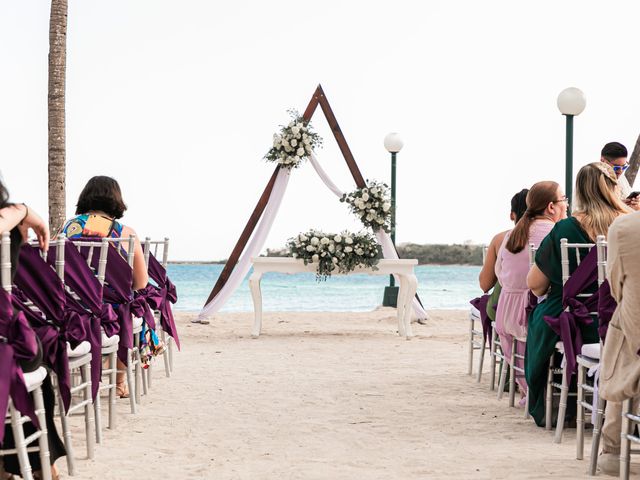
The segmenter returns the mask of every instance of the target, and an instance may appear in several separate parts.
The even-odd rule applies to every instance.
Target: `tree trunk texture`
[[[68,0],[52,0],[50,18],[48,70],[48,186],[49,208],[49,224],[52,235],[58,231],[65,221],[66,211],[65,166],[66,163],[65,104],[66,64],[66,45]]]
[[[629,159],[629,167],[625,173],[627,180],[632,187],[640,167],[640,135],[636,141],[633,151]]]

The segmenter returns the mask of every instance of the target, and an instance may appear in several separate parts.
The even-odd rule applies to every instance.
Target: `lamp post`
[[[558,110],[566,117],[566,150],[565,189],[565,193],[570,203],[572,200],[573,170],[573,117],[582,113],[586,105],[586,99],[584,94],[580,89],[573,87],[565,88],[558,96],[557,101]]]
[[[384,145],[386,149],[391,155],[391,239],[395,249],[395,237],[396,229],[395,225],[396,209],[396,158],[397,154],[403,147],[403,141],[398,133],[393,132],[386,135],[384,139]],[[398,288],[395,284],[395,279],[393,275],[390,275],[390,285],[385,288],[383,300],[383,306],[397,307]]]

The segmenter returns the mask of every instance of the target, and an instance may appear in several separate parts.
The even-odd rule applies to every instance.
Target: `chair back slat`
[[[8,292],[11,292],[11,258],[10,249],[11,247],[10,232],[2,232],[0,248],[0,275],[2,288]]]
[[[529,264],[530,268],[534,265],[535,261],[535,256],[537,251],[537,247],[532,243],[529,243]]]
[[[607,253],[607,242],[604,235],[599,235],[596,241],[597,255],[598,277],[598,286],[602,285],[606,279]]]

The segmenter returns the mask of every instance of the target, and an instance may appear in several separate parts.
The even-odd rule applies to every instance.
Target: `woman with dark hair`
[[[0,180],[0,234],[9,230],[11,239],[11,272],[13,277],[17,269],[20,247],[28,237],[28,230],[31,229],[36,235],[40,248],[44,251],[48,250],[49,242],[49,228],[40,216],[25,204],[14,204],[9,201],[9,192]],[[56,460],[66,454],[65,447],[58,434],[54,420],[55,398],[50,376],[48,374],[43,383],[42,388],[50,454],[50,461],[52,468],[52,478],[57,480],[58,474],[55,465]],[[20,466],[16,455],[7,455],[0,459],[0,479],[10,478],[13,474],[20,475]],[[38,344],[38,352],[34,358],[19,362],[24,373],[36,371],[42,364],[42,348],[39,340],[36,336]],[[13,432],[10,425],[6,423],[2,449],[9,449],[14,448]],[[39,453],[31,452],[29,456],[29,461],[34,473],[34,477],[39,478],[39,471],[41,470]],[[35,432],[35,427],[30,423],[26,423],[23,427],[27,437]]]
[[[572,212],[572,216],[556,223],[541,243],[537,251],[534,264],[531,268],[527,277],[527,285],[536,296],[547,296],[529,316],[525,360],[525,374],[529,392],[529,412],[539,426],[545,424],[545,402],[544,393],[547,377],[549,359],[555,351],[555,344],[561,339],[544,320],[545,316],[558,317],[563,310],[562,299],[563,286],[560,247],[560,240],[565,237],[569,243],[595,243],[597,235],[606,236],[610,225],[618,217],[631,211],[620,201],[618,190],[618,180],[612,168],[603,162],[595,162],[583,166],[577,174],[575,188],[576,207]],[[579,325],[584,343],[599,343],[598,323],[596,319],[589,325]],[[578,263],[574,256],[570,255],[569,269],[572,274]],[[565,208],[566,198],[558,197],[554,204],[559,208]],[[582,249],[580,255],[586,256],[586,250]],[[595,282],[591,287],[593,292],[597,286]]]
[[[527,330],[526,308],[528,304],[529,292],[526,281],[529,268],[529,243],[537,247],[556,222],[566,217],[567,211],[564,195],[558,183],[551,181],[544,181],[533,184],[526,197],[527,209],[512,231],[507,233],[498,254],[495,271],[502,289],[496,312],[496,331],[499,335],[502,350],[507,360],[511,358],[513,338],[526,338]],[[526,382],[521,378],[517,379],[522,397],[526,396]]]
[[[487,304],[487,315],[492,321],[495,320],[496,307],[501,290],[501,286],[495,273],[495,265],[499,249],[502,244],[505,237],[509,230],[496,234],[488,247],[485,259],[479,277],[480,288],[486,293],[493,288],[491,295]],[[510,218],[515,224],[519,221],[526,209],[526,197],[529,190],[523,189],[512,197],[511,204]]]
[[[146,287],[148,283],[148,274],[141,243],[137,234],[131,227],[123,225],[118,221],[123,215],[127,208],[122,198],[120,186],[115,179],[105,176],[94,176],[86,184],[79,196],[76,208],[76,216],[65,223],[62,232],[70,239],[78,239],[83,237],[126,238],[135,235],[133,274],[133,291]],[[117,393],[122,399],[129,396],[124,372],[119,372],[117,379]],[[118,370],[124,370],[125,366],[118,360]],[[122,247],[126,250],[128,245],[123,242]],[[154,340],[158,343],[156,336]]]

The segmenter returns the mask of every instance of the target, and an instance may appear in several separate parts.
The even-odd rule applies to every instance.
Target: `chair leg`
[[[547,382],[546,389],[546,397],[545,420],[545,429],[551,430],[552,426],[552,417],[553,395],[553,388],[552,384],[553,380],[554,356],[552,353],[549,363]]]
[[[43,479],[51,480],[51,467],[49,445],[44,402],[41,387],[37,387],[33,392],[34,401],[36,413],[40,427],[40,435],[38,440],[39,448],[39,455]]]
[[[174,365],[173,356],[174,358],[174,341],[172,337],[171,336],[167,336],[168,347],[169,359],[169,363],[170,373],[174,372],[173,371]]]
[[[524,418],[526,419],[530,418],[529,409],[529,389],[527,388],[526,398],[525,403],[525,407]]]
[[[515,365],[516,358],[515,356],[517,352],[517,344],[514,336],[512,343],[511,357],[511,361],[509,367],[510,376],[509,383],[509,406],[514,408],[515,404],[515,374],[516,376]]]
[[[83,393],[85,424],[85,429],[87,446],[87,459],[94,459],[94,447],[95,437],[93,411],[91,407],[91,387],[90,364],[85,364],[80,369],[81,377],[82,381],[85,385]]]
[[[110,386],[109,391],[109,420],[108,427],[110,430],[115,428],[116,424],[116,390],[115,386],[117,381],[117,354],[118,353],[114,352],[109,355],[109,382]]]
[[[583,459],[584,449],[584,432],[585,422],[584,417],[585,411],[582,403],[585,397],[583,388],[585,369],[582,364],[578,364],[577,393],[577,397],[576,401],[577,405],[576,430],[576,459],[581,460]]]
[[[129,393],[130,406],[132,415],[137,413],[137,407],[135,395],[136,395],[134,376],[133,368],[134,354],[134,350],[130,349],[127,352],[127,357],[126,374]]]
[[[567,406],[568,398],[569,385],[568,383],[569,379],[569,375],[567,371],[566,364],[562,369],[562,383],[560,399],[557,420],[556,430],[555,432],[554,443],[561,443]]]
[[[70,430],[68,422],[68,418],[64,409],[64,406],[58,385],[57,391],[59,411],[66,453],[67,468],[70,476],[75,476],[75,455],[72,443]]]
[[[500,367],[499,372],[500,370],[500,377],[498,387],[497,399],[500,400],[502,398],[506,382],[507,372],[509,369],[509,367],[503,359],[501,359]]]
[[[491,367],[490,372],[491,377],[490,378],[490,389],[491,391],[495,390],[495,386],[496,364],[497,363],[496,356],[496,335],[495,328],[492,328],[491,336],[490,351],[490,363]]]
[[[23,427],[21,421],[21,415],[11,402],[9,407],[11,419],[11,425],[14,437],[16,450],[22,478],[25,479],[33,480],[32,470],[28,456],[27,449],[27,445],[25,439]]]
[[[626,480],[628,480],[630,472],[629,473],[630,464],[630,441],[627,437],[630,433],[631,435],[632,423],[627,416],[627,414],[632,412],[632,399],[627,399],[623,401],[622,410],[621,446],[620,455],[620,471],[619,478]]]
[[[95,441],[98,445],[102,443],[102,425],[101,408],[101,404],[100,391],[99,389],[93,404],[95,423]]]
[[[478,384],[479,382],[480,384],[483,371],[484,360],[486,348],[486,344],[483,338],[483,343],[481,348],[480,350],[480,354],[478,363],[477,382]]]
[[[473,316],[470,315],[469,337],[468,360],[468,370],[467,374],[471,376],[473,371],[473,363],[474,347],[473,343],[474,337],[473,328],[474,330],[474,321]],[[164,342],[164,331],[163,333],[162,339]]]
[[[599,396],[597,401],[595,421],[592,436],[592,441],[589,468],[588,472],[590,476],[596,476],[597,461],[599,450],[599,446],[601,435],[605,405],[605,402],[603,398]]]

